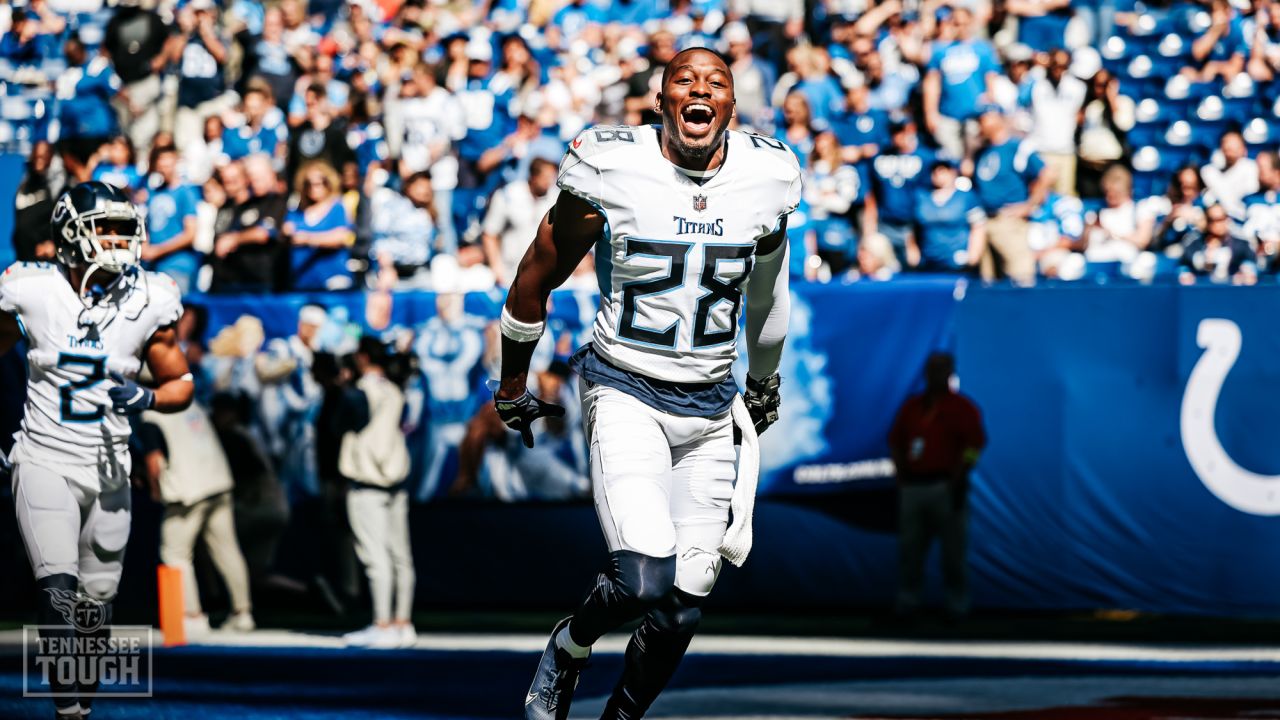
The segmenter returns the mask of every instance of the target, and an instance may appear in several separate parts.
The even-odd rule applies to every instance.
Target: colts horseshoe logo
[[[1205,350],[1193,369],[1186,385],[1181,408],[1181,440],[1190,464],[1204,485],[1216,496],[1231,507],[1246,513],[1264,516],[1280,515],[1280,476],[1260,475],[1236,464],[1222,446],[1216,431],[1214,417],[1222,385],[1239,356],[1242,344],[1242,335],[1238,326],[1230,320],[1211,318],[1200,321],[1197,331],[1197,345]]]

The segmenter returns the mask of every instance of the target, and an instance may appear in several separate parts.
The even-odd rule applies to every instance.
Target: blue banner
[[[974,483],[971,557],[977,601],[984,605],[1047,608],[1108,606],[1176,613],[1276,613],[1280,603],[1280,451],[1271,431],[1280,419],[1276,398],[1280,385],[1280,335],[1274,328],[1280,288],[1065,287],[1033,290],[991,289],[970,293],[958,311],[959,367],[964,387],[984,410],[991,440]]]

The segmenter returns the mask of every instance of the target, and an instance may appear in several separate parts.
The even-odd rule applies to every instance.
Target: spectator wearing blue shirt
[[[1066,46],[1065,39],[1067,26],[1074,15],[1071,6],[1071,0],[1008,0],[1005,4],[1006,11],[1018,18],[1018,42],[1040,52],[1045,52]]]
[[[75,183],[91,180],[91,158],[107,140],[118,131],[117,115],[111,104],[111,99],[122,85],[105,56],[97,55],[90,60],[84,46],[79,39],[73,37],[66,42],[64,51],[69,68],[57,78],[58,118],[60,126],[59,149],[65,167]]]
[[[1018,284],[1030,285],[1034,280],[1035,260],[1028,243],[1028,220],[1042,204],[1052,178],[1052,173],[1046,172],[1044,163],[1028,143],[1012,138],[1006,119],[997,105],[984,106],[980,119],[981,132],[988,145],[977,155],[974,177],[978,198],[988,217],[986,251],[981,259],[983,278],[1009,277]]]
[[[14,8],[11,13],[11,27],[0,39],[0,58],[16,65],[26,65],[35,64],[43,60],[37,40],[39,35],[39,24],[34,18],[29,18],[25,10],[21,8]]]
[[[802,169],[806,166],[814,147],[815,130],[808,100],[803,93],[791,92],[784,100],[781,112],[784,129],[780,139],[793,151]]]
[[[174,139],[177,147],[183,148],[199,140],[205,118],[226,109],[224,65],[228,57],[226,44],[219,36],[217,28],[217,8],[212,0],[192,0],[178,12],[179,40],[170,47],[171,58],[178,63],[178,106],[174,124]]]
[[[603,24],[607,19],[606,14],[594,4],[585,0],[571,0],[571,2],[560,9],[552,18],[552,24],[559,28],[566,41],[574,39],[591,24]]]
[[[294,93],[294,85],[298,78],[297,62],[283,38],[284,28],[283,14],[277,6],[264,11],[261,37],[250,36],[243,39],[242,44],[245,48],[243,78],[262,78],[271,88],[274,99],[282,109],[289,107]]]
[[[1245,69],[1245,57],[1249,49],[1249,40],[1245,38],[1242,21],[1236,14],[1228,0],[1213,0],[1210,13],[1211,23],[1204,33],[1192,43],[1192,56],[1200,67],[1188,66],[1182,72],[1197,82],[1210,82],[1216,77],[1221,77],[1223,82],[1230,82]]]
[[[914,68],[909,73],[905,67],[894,73],[886,73],[884,69],[884,61],[873,39],[861,36],[852,43],[855,67],[861,72],[864,84],[867,89],[867,103],[870,109],[891,113],[900,111],[907,107],[913,90],[917,81]]]
[[[354,221],[340,194],[341,184],[337,171],[324,161],[310,161],[301,168],[295,181],[295,192],[299,200],[299,207],[287,213],[282,230],[290,248],[290,276],[292,289],[302,291],[343,290],[351,288],[353,284],[348,266],[351,245],[355,242]]]
[[[98,154],[98,161],[94,167],[91,178],[123,189],[132,195],[144,189],[144,178],[137,168],[134,147],[126,135],[117,135],[101,147]]]
[[[459,238],[477,236],[471,229],[478,224],[487,198],[503,181],[501,169],[504,165],[513,165],[519,160],[515,156],[517,149],[537,137],[540,131],[535,122],[521,129],[509,110],[514,93],[509,89],[495,91],[488,82],[492,68],[492,48],[488,42],[469,41],[466,47],[468,62],[468,79],[465,89],[457,93],[457,98],[463,109],[465,133],[457,145],[459,157],[458,181],[453,200],[453,228]]]
[[[974,122],[982,96],[992,96],[1000,68],[995,48],[986,40],[972,38],[974,21],[972,13],[966,7],[956,7],[948,13],[939,10],[942,31],[932,48],[922,89],[924,120],[929,133],[939,145],[954,157],[969,157],[968,151],[972,150],[977,129]]]
[[[802,47],[794,50],[798,54],[797,63],[801,78],[790,92],[802,92],[808,99],[815,124],[824,129],[846,106],[846,95],[839,81],[833,76],[830,57],[826,49],[819,47],[811,47],[806,50]]]
[[[403,181],[401,192],[384,186],[375,190],[370,199],[370,210],[372,239],[370,255],[374,260],[380,276],[390,276],[392,286],[398,282],[410,286],[429,277],[427,266],[434,253],[435,247],[436,224],[433,215],[432,183],[429,172],[424,171],[410,176]]]
[[[934,162],[930,172],[932,188],[916,192],[915,217],[919,237],[910,253],[912,259],[918,259],[918,269],[928,272],[956,272],[972,270],[984,254],[986,223],[986,217],[967,179],[959,177],[956,162],[950,159],[939,159]]]
[[[893,124],[890,129],[891,144],[868,162],[870,186],[864,209],[863,226],[865,235],[881,234],[888,240],[900,265],[907,266],[907,249],[914,244],[913,237],[916,195],[932,187],[930,174],[936,154],[920,142],[914,121],[907,120]]]
[[[157,146],[152,153],[150,165],[154,183],[146,204],[148,239],[142,250],[142,258],[147,267],[167,274],[172,277],[184,296],[194,289],[201,256],[193,247],[197,232],[197,207],[199,198],[196,189],[182,182],[179,166],[178,150],[171,146]]]
[[[847,91],[845,106],[841,112],[831,117],[829,125],[843,147],[843,162],[854,164],[862,163],[873,157],[889,144],[889,116],[887,112],[871,108],[869,101],[869,89],[864,85],[856,85]]]
[[[255,78],[248,83],[245,90],[239,115],[243,122],[237,126],[224,128],[222,135],[222,150],[225,157],[231,160],[238,160],[253,154],[262,153],[282,158],[289,139],[283,113],[274,104],[270,87],[264,80]]]

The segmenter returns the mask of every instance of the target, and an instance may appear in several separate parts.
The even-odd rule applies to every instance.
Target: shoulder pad
[[[584,160],[621,148],[635,147],[642,142],[641,128],[623,125],[598,125],[583,130],[569,145],[569,152]]]
[[[763,157],[773,158],[777,161],[784,163],[796,173],[800,172],[799,162],[791,148],[783,141],[773,137],[753,132],[743,131],[731,131],[731,136],[736,133],[742,140],[740,145],[753,151],[753,160]]]
[[[52,275],[58,273],[58,266],[50,262],[38,261],[19,261],[12,264],[0,274],[0,283],[5,283],[25,278]]]
[[[181,317],[183,310],[181,299],[181,292],[173,278],[162,272],[152,271],[146,271],[147,290],[150,294],[149,302],[156,314],[157,320],[157,327],[163,327],[175,322]]]

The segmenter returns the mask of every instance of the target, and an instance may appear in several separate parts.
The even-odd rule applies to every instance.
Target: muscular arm
[[[0,356],[2,356],[15,346],[22,337],[22,332],[16,316],[6,312],[0,312]]]
[[[175,326],[169,326],[156,331],[152,336],[145,350],[145,360],[157,385],[152,409],[164,413],[178,412],[188,407],[193,398],[194,388],[186,358],[178,344]]]
[[[777,231],[757,242],[756,263],[746,286],[746,340],[749,364],[749,375],[760,381],[777,372],[785,339],[790,309],[786,227],[787,221],[784,215]]]
[[[604,231],[604,216],[585,201],[569,192],[563,192],[559,196],[554,207],[541,221],[534,240],[521,261],[507,297],[505,308],[516,320],[526,323],[545,322],[547,302],[550,292],[566,280]],[[500,385],[495,395],[499,399],[510,400],[520,397],[526,390],[528,367],[536,342],[516,342],[504,336],[502,340],[502,363]]]

